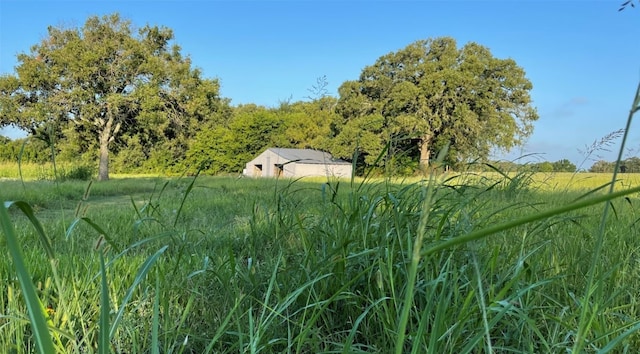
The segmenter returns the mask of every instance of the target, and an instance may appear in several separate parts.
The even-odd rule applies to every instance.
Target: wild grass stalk
[[[423,242],[426,235],[426,230],[430,215],[429,213],[432,207],[434,190],[434,178],[433,173],[431,173],[423,197],[424,201],[422,207],[420,219],[415,237],[415,240],[411,249],[411,260],[407,282],[407,286],[398,325],[398,331],[395,349],[395,354],[400,354],[404,352],[406,330],[409,319],[410,310],[413,306],[413,300],[415,288],[415,284],[423,246]],[[446,156],[448,149],[445,148],[440,154],[439,162]]]
[[[101,289],[100,304],[98,351],[99,354],[109,354],[111,350],[110,334],[109,330],[110,326],[110,317],[111,309],[109,295],[109,291],[107,269],[105,265],[104,255],[100,249],[99,249]]]
[[[605,239],[605,229],[607,224],[609,211],[611,208],[611,203],[605,203],[600,223],[596,237],[595,246],[588,274],[588,278],[583,297],[579,325],[575,342],[573,348],[573,353],[579,353],[583,351],[585,345],[587,333],[590,329],[591,325],[591,319],[598,314],[597,308],[594,308],[592,314],[590,305],[595,298],[595,304],[601,303],[602,299],[602,284],[596,282],[601,257]],[[634,115],[640,108],[640,84],[639,82],[626,123],[623,136],[608,192],[608,195],[613,195],[618,172],[623,156],[628,135]]]

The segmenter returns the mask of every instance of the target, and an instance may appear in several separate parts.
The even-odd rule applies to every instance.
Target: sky
[[[586,169],[597,159],[614,160],[619,148],[619,139],[605,151],[601,149],[590,155],[585,154],[587,147],[614,131],[624,128],[640,78],[640,6],[618,11],[623,0],[573,0],[501,1],[497,0],[415,1],[321,1],[301,0],[297,1],[135,0],[100,0],[68,1],[0,0],[0,75],[15,74],[17,53],[29,53],[30,47],[46,37],[48,26],[81,27],[89,16],[118,13],[138,27],[149,25],[166,26],[174,31],[175,41],[206,77],[220,79],[222,97],[230,98],[233,105],[251,103],[274,107],[285,101],[305,100],[318,77],[327,76],[329,94],[336,96],[338,87],[347,80],[356,80],[363,68],[374,63],[381,56],[401,49],[417,40],[446,36],[454,37],[460,46],[472,41],[488,47],[496,58],[513,58],[525,71],[533,86],[531,95],[540,117],[525,145],[508,152],[496,152],[494,158],[523,161],[555,161],[566,158]],[[640,155],[640,126],[633,124],[629,132],[627,157]],[[0,134],[16,137],[16,131],[4,130]]]

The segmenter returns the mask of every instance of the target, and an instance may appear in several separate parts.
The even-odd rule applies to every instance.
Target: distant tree
[[[523,166],[519,164],[512,161],[499,160],[497,161],[491,161],[481,164],[475,164],[475,166],[479,166],[479,168],[475,168],[475,170],[483,171],[487,171],[489,172],[497,170],[505,173],[509,172],[520,171]]]
[[[622,167],[620,172],[627,173],[640,173],[640,158],[636,157],[631,157],[621,161],[621,167],[625,166],[624,167],[624,171],[622,171]]]
[[[553,171],[558,172],[576,172],[577,168],[576,165],[567,159],[564,159],[553,162]]]
[[[590,167],[589,172],[600,173],[612,173],[615,166],[615,163],[609,162],[602,160],[598,160]]]
[[[333,129],[340,119],[334,109],[337,99],[330,96],[325,96],[317,98],[310,102],[296,102],[289,105],[286,110],[278,110],[277,114],[281,116],[284,124],[283,138],[287,141],[280,143],[297,148],[308,148],[326,151],[330,149]]]
[[[551,162],[545,161],[543,162],[537,163],[533,166],[533,170],[537,171],[538,172],[553,172],[554,170],[554,166]]]
[[[23,163],[42,163],[51,161],[51,150],[49,145],[44,141],[40,139],[28,138],[23,138],[12,140],[6,138],[4,139],[0,139],[0,161],[13,162],[21,161]]]
[[[228,126],[212,125],[200,131],[192,142],[187,153],[187,162],[192,165],[201,166],[210,173],[233,172],[240,172],[246,162],[250,161],[255,155],[266,148],[275,146],[282,147],[291,147],[284,136],[285,124],[282,116],[278,114],[275,110],[253,105],[241,106],[231,119]]]
[[[358,80],[344,82],[339,89],[340,98],[336,108],[343,121],[338,124],[332,152],[339,157],[348,158],[356,148],[366,155],[367,164],[372,162],[388,142],[403,141],[404,147],[425,167],[434,153],[446,145],[450,146],[449,160],[453,162],[477,158],[486,158],[493,147],[507,150],[522,143],[532,132],[534,121],[538,119],[537,111],[531,104],[530,92],[532,85],[525,75],[524,71],[513,59],[496,59],[487,48],[475,43],[468,43],[459,50],[454,39],[446,37],[418,41],[398,51],[382,56],[372,65],[364,68]]]
[[[129,22],[121,19],[118,13],[102,17],[90,17],[81,28],[48,28],[48,33],[42,41],[31,48],[30,54],[19,54],[16,74],[0,77],[0,127],[13,124],[35,135],[73,129],[76,138],[89,139],[83,147],[98,150],[100,180],[109,179],[109,155],[119,137],[137,135],[142,144],[153,144],[160,139],[170,139],[195,129],[191,121],[201,120],[214,111],[219,103],[217,81],[200,79],[200,71],[191,68],[191,60],[182,56],[178,45],[170,45],[174,34],[169,28],[145,26],[136,33]]]

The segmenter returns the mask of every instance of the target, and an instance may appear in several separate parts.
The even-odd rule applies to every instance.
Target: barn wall
[[[269,150],[266,150],[251,161],[247,163],[243,172],[246,175],[252,177],[295,177],[320,176],[351,177],[351,164],[311,164],[299,162],[291,162]]]
[[[251,177],[276,177],[279,173],[278,169],[276,165],[282,165],[289,162],[278,155],[269,150],[266,150],[251,161],[246,164],[245,167],[244,174]]]
[[[351,177],[351,165],[345,164],[310,164],[296,163],[296,177],[311,176],[323,176],[340,177],[344,177],[348,178]]]

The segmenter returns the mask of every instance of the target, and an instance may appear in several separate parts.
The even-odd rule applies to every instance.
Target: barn
[[[309,176],[339,177],[350,178],[352,175],[352,167],[351,163],[338,159],[334,159],[329,153],[311,149],[269,148],[263,152],[251,161],[247,163],[243,173],[247,176],[254,177],[311,177]]]

